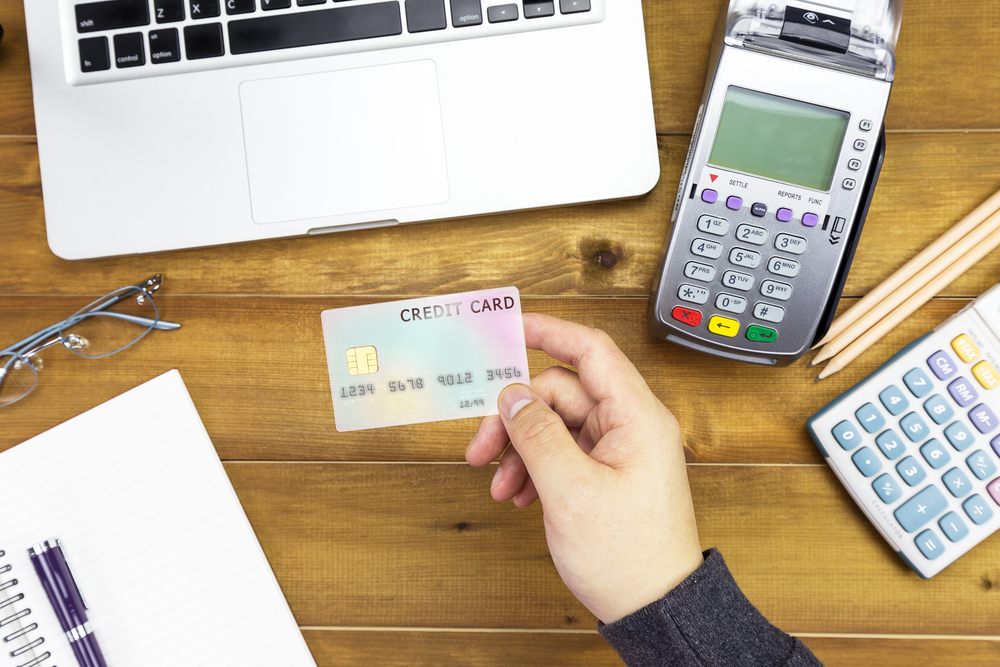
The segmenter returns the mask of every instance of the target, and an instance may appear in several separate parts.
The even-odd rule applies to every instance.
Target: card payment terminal
[[[652,292],[648,324],[653,335],[693,349],[736,360],[769,365],[787,365],[799,357],[829,328],[867,212],[884,155],[883,121],[895,68],[894,50],[901,17],[901,0],[837,0],[789,4],[752,0],[731,0],[720,14],[706,84]]]

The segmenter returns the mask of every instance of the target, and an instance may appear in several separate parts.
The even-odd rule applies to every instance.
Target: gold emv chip
[[[348,369],[351,375],[362,375],[374,373],[378,370],[378,365],[377,352],[375,346],[366,346],[349,348],[346,353]]]

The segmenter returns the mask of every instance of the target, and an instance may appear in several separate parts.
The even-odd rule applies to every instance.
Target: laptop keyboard
[[[67,79],[76,85],[278,61],[554,28],[598,22],[603,19],[603,0],[520,0],[512,3],[498,0],[104,0],[73,5],[64,4],[74,22],[75,34],[64,35]]]

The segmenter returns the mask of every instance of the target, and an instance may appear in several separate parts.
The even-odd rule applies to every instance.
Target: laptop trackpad
[[[436,72],[432,60],[411,62],[248,82],[239,85],[253,220],[258,223],[299,220],[442,203],[450,198]]]

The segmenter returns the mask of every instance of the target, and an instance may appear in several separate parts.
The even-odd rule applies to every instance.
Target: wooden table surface
[[[547,553],[538,504],[525,511],[489,499],[492,470],[469,468],[462,454],[478,423],[468,420],[342,434],[335,431],[319,314],[324,309],[384,300],[511,285],[521,289],[523,310],[549,313],[604,329],[615,339],[682,424],[702,544],[720,548],[748,597],[779,627],[798,636],[828,665],[1000,665],[1000,537],[994,536],[929,582],[920,579],[894,554],[852,502],[807,436],[804,421],[820,407],[871,372],[907,342],[928,330],[1000,278],[1000,254],[990,255],[843,372],[818,384],[804,359],[788,368],[770,369],[714,359],[656,340],[645,329],[648,294],[702,88],[711,33],[721,2],[645,1],[645,18],[662,176],[650,195],[628,201],[126,258],[78,262],[60,260],[47,249],[22,5],[19,0],[0,0],[0,283],[0,342],[6,344],[57,320],[107,291],[162,271],[166,280],[157,301],[163,318],[184,324],[180,331],[155,333],[127,352],[94,362],[53,351],[32,397],[0,412],[0,449],[6,449],[170,368],[179,368],[319,665],[621,665],[595,630],[596,620],[562,585]],[[887,114],[887,159],[841,304],[848,306],[1000,187],[1000,6],[992,0],[934,0],[907,0],[898,52],[898,72]],[[529,352],[532,376],[551,364],[545,354]]]

